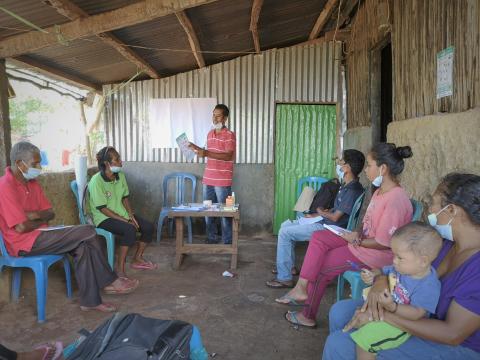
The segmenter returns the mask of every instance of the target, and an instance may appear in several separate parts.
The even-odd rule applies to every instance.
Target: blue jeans
[[[210,200],[214,203],[225,203],[227,196],[231,195],[231,186],[222,187],[220,186],[203,185],[203,200]],[[221,218],[222,238],[222,242],[225,244],[232,244],[232,218]],[[216,236],[216,218],[205,217],[206,222],[207,234],[207,243],[218,243],[218,240]]]
[[[436,360],[469,360],[480,359],[480,354],[466,347],[446,345],[422,339],[412,335],[405,343],[394,349],[380,351],[377,356],[377,360],[405,360],[409,359]],[[355,342],[351,339],[350,333],[343,333],[342,329],[349,321],[357,308],[363,304],[363,300],[343,300],[334,304],[331,309],[329,315],[329,327],[330,333],[325,344],[322,360],[356,360]]]
[[[277,243],[277,256],[276,260],[277,270],[277,280],[282,281],[288,281],[292,280],[291,270],[295,263],[295,243],[299,241],[309,241],[312,234],[316,231],[323,230],[323,226],[320,222],[312,224],[299,225],[298,220],[287,220],[282,223],[279,231]]]

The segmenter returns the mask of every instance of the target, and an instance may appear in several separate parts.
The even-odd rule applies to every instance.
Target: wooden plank
[[[84,19],[79,19],[62,25],[49,27],[45,29],[48,33],[44,33],[37,31],[33,31],[23,34],[10,37],[0,41],[0,58],[12,57],[53,45],[58,44],[58,34],[60,34],[69,41],[91,36],[110,31],[146,22],[190,8],[214,2],[218,0],[179,0],[175,1],[167,0],[145,0],[114,10],[94,15]]]
[[[140,70],[142,70],[152,78],[158,78],[160,77],[156,70],[135,52],[120,41],[117,37],[110,33],[106,32],[96,36],[115,49],[125,58],[136,66]],[[71,20],[74,20],[88,18],[89,14],[69,0],[43,0],[46,4],[53,7],[58,12]]]
[[[11,129],[9,113],[8,90],[8,80],[6,70],[6,64],[4,59],[0,59],[0,139],[3,139],[0,142],[0,175],[4,173],[6,166],[10,165],[11,136]]]
[[[184,244],[181,249],[181,253],[188,254],[233,254],[235,249],[231,246],[233,245],[216,244]]]
[[[180,11],[175,14],[181,25],[186,33],[190,46],[199,68],[205,67],[205,62],[201,50],[200,44],[192,24],[185,11]]]
[[[263,4],[263,0],[254,0],[252,5],[251,16],[250,26],[249,28],[252,34],[255,49],[256,53],[260,53],[261,51],[260,43],[259,39],[258,30],[258,22],[260,15],[261,9]]]
[[[93,90],[98,93],[102,95],[102,87],[98,84],[92,83],[74,75],[66,73],[60,70],[41,63],[27,56],[20,56],[13,59],[8,60],[13,63],[23,67],[27,66],[44,74],[65,82],[70,83],[81,88],[89,90]]]
[[[323,43],[331,41],[333,41],[335,36],[335,41],[340,41],[345,42],[349,40],[351,35],[351,31],[352,30],[348,29],[337,30],[336,35],[334,30],[327,32],[323,37],[305,41],[295,45],[295,46],[299,46],[314,45]]]
[[[334,9],[337,5],[339,1],[340,0],[328,0],[327,4],[324,7],[324,8],[319,15],[315,24],[310,34],[308,39],[311,40],[317,38],[320,33],[330,18]]]

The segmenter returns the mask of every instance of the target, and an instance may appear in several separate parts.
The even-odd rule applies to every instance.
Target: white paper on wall
[[[179,134],[185,133],[189,140],[201,147],[205,145],[207,135],[211,128],[212,122],[212,113],[217,102],[216,98],[177,98],[175,99],[151,99],[149,107],[150,132],[152,148],[174,148],[177,146],[176,139]]]

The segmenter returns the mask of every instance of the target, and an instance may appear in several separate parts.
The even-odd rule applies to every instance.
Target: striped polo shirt
[[[203,178],[203,184],[214,186],[232,186],[233,170],[233,160],[229,161],[219,160],[211,158],[207,158],[207,163]],[[207,136],[207,150],[210,152],[225,153],[233,151],[235,159],[236,141],[236,135],[225,127],[217,134],[214,129],[209,132]]]

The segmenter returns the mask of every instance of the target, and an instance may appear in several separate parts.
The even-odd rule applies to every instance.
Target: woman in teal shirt
[[[95,226],[99,227],[119,236],[119,242],[120,248],[116,264],[116,271],[120,277],[127,277],[125,269],[126,258],[129,247],[137,243],[137,248],[130,267],[134,269],[152,270],[157,268],[157,265],[144,259],[143,255],[146,245],[151,242],[154,228],[151,223],[135,214],[129,202],[129,191],[125,176],[122,170],[122,162],[119,154],[112,146],[108,146],[101,149],[96,155],[98,164],[99,172],[93,176],[89,183],[88,187],[90,198],[90,208],[92,213]],[[136,233],[141,232],[141,236],[137,242]]]

